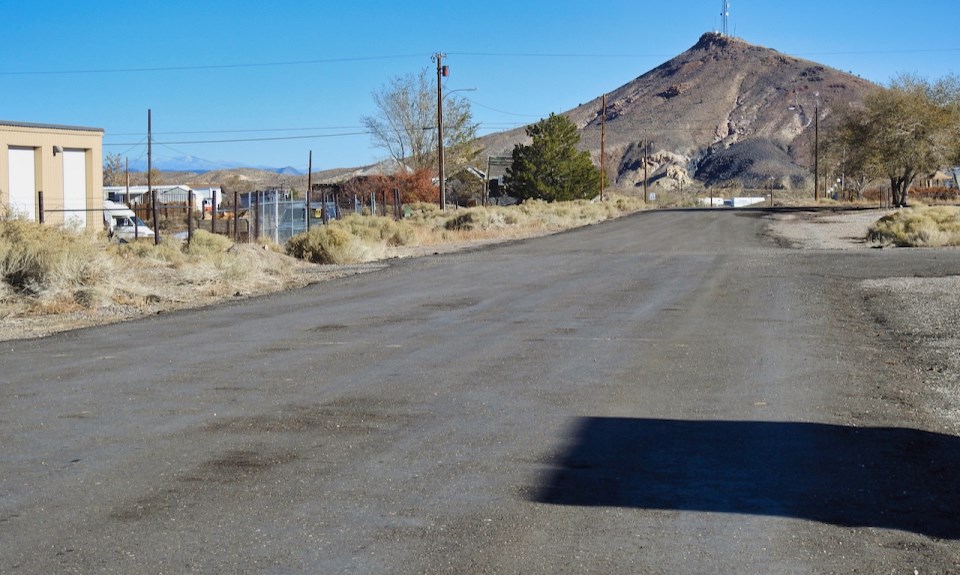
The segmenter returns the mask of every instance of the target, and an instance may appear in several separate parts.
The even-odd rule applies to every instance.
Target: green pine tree
[[[597,195],[600,183],[600,171],[592,162],[589,152],[576,150],[580,139],[575,125],[566,117],[553,114],[526,129],[527,135],[533,139],[530,145],[516,145],[512,154],[512,164],[506,171],[506,184],[510,194],[522,200],[537,199],[553,202],[588,198]]]

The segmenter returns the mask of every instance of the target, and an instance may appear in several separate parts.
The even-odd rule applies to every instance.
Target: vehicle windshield
[[[147,225],[139,217],[119,216],[115,216],[114,219],[116,223],[116,227],[121,228],[134,228],[134,226],[141,228],[147,228]]]

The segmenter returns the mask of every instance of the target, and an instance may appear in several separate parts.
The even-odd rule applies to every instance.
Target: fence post
[[[42,189],[37,191],[38,201],[38,219],[40,224],[44,224],[44,210],[43,193]]]
[[[311,220],[310,216],[311,204],[311,194],[312,192],[311,185],[308,184],[308,188],[306,194],[305,212],[306,220],[306,231],[309,232],[311,227]]]
[[[233,207],[234,205],[233,218],[234,229],[233,234],[233,239],[235,243],[238,241],[238,221],[239,205],[238,201],[239,193],[236,189],[234,192],[234,200]]]
[[[160,229],[158,223],[157,198],[157,190],[152,188],[151,193],[151,199],[152,211],[154,230],[154,244],[159,245],[161,239],[160,236]]]
[[[260,233],[260,209],[261,199],[260,197],[261,193],[259,190],[255,192],[254,225],[253,234],[254,238],[250,238],[248,233],[248,242],[254,239],[259,239]]]
[[[194,198],[192,189],[188,191],[187,204],[187,214],[188,234],[187,238],[188,246],[192,239],[193,231],[193,220],[192,216],[193,200]]]

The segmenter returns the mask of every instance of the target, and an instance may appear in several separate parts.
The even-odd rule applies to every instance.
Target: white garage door
[[[9,207],[12,214],[18,217],[23,217],[33,221],[37,221],[36,196],[35,148],[19,148],[11,147],[8,152],[9,178],[8,186],[9,194]]]
[[[64,194],[64,224],[75,229],[82,229],[86,227],[86,199],[87,193],[86,154],[85,150],[65,150],[63,154]]]

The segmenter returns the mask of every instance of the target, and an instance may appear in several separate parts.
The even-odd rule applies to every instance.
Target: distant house
[[[923,181],[925,187],[952,187],[955,182],[954,174],[948,174],[940,170],[938,170],[933,173],[928,175]]]
[[[219,206],[222,200],[221,187],[209,187],[193,189],[186,185],[155,185],[151,188],[156,192],[158,204],[174,204],[185,205],[189,200],[191,190],[193,194],[194,210],[208,209],[212,210]],[[149,191],[148,186],[142,185],[134,186],[113,186],[103,187],[107,199],[127,203],[132,206],[150,204],[147,195]]]
[[[102,226],[103,192],[102,167],[103,129],[71,126],[0,121],[0,210],[34,221],[81,228],[98,228]]]

